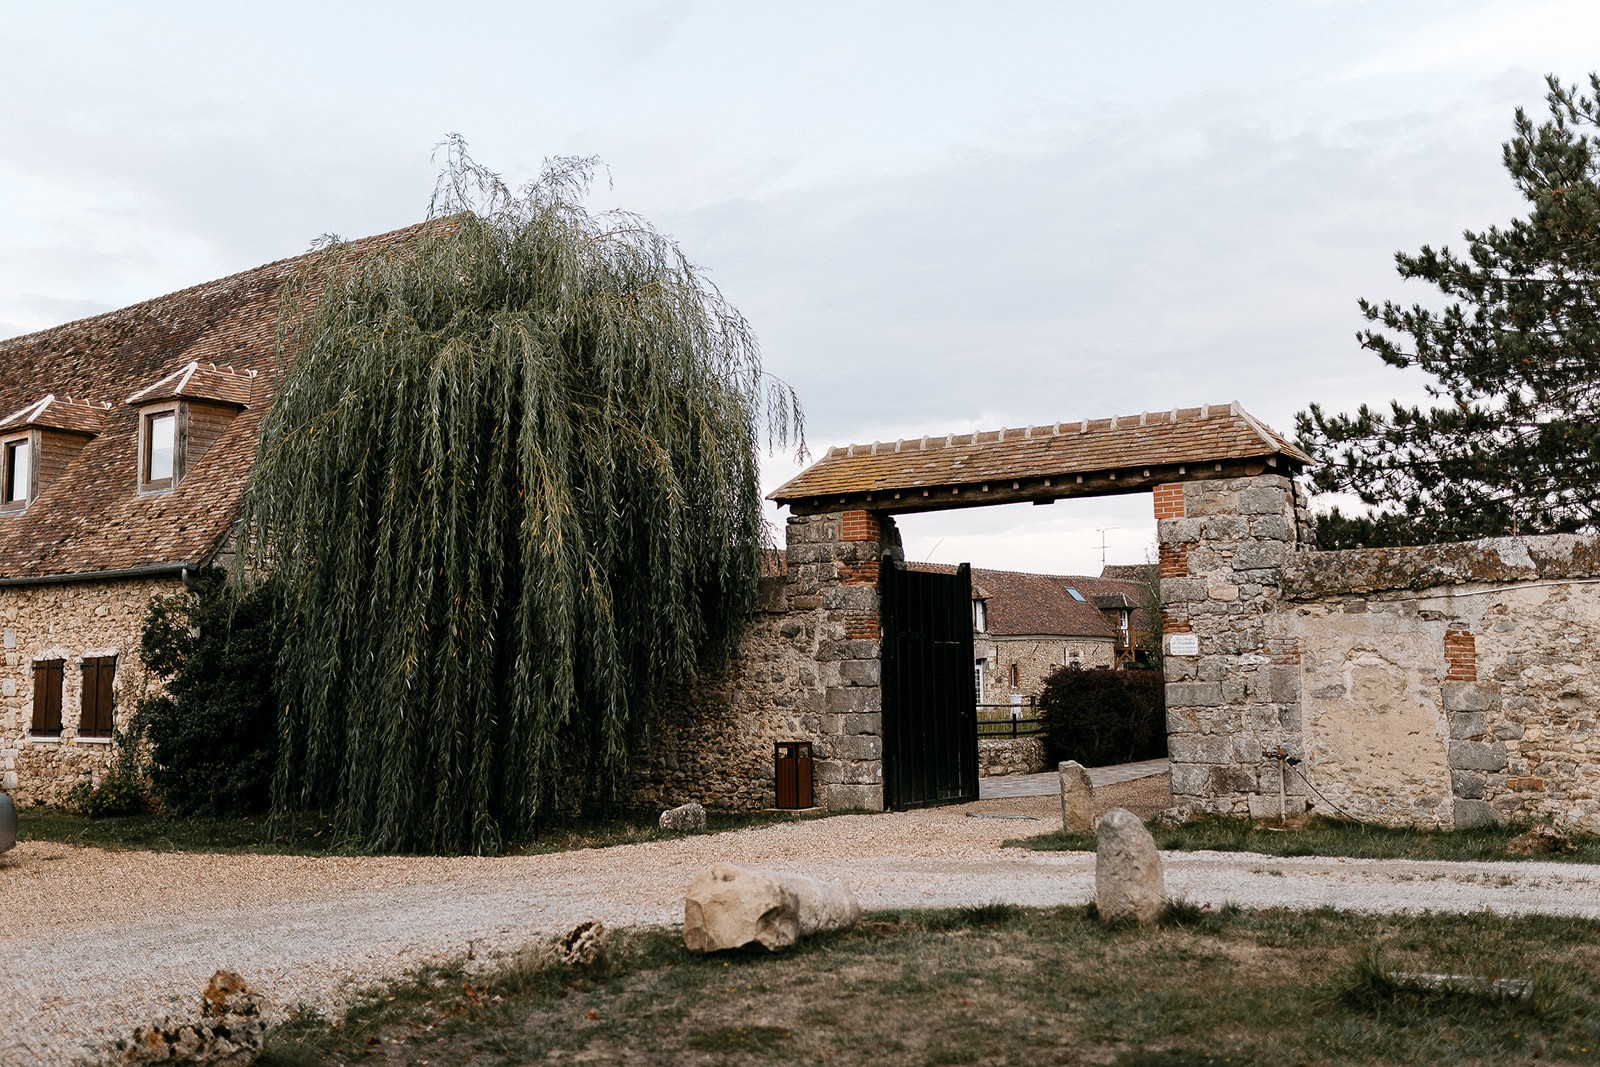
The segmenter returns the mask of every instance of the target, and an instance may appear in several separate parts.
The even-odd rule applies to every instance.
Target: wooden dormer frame
[[[21,514],[38,494],[38,474],[40,447],[40,434],[35,428],[0,434],[0,515]],[[14,448],[21,444],[26,444],[28,451],[28,464],[25,483],[20,499],[13,499],[12,469]]]
[[[0,419],[0,516],[21,514],[64,472],[87,442],[98,435],[110,405],[57,396],[52,393]],[[29,447],[27,481],[20,499],[12,501],[12,449],[25,441]]]
[[[229,423],[241,411],[248,407],[258,372],[191,361],[156,382],[132,394],[124,402],[136,408],[139,418],[137,433],[137,490],[140,496],[155,496],[173,491],[182,483],[190,468],[224,434]],[[173,418],[173,455],[171,477],[152,478],[152,431],[155,421],[169,415]]]
[[[137,444],[138,452],[138,492],[142,495],[156,495],[170,492],[180,484],[186,471],[187,414],[185,405],[176,400],[140,408]],[[169,477],[155,479],[151,478],[152,446],[152,432],[154,420],[170,415],[173,419],[172,472]]]

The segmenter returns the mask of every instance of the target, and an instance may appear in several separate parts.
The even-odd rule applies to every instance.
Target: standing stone
[[[706,812],[701,804],[692,801],[683,805],[662,812],[659,819],[659,828],[671,831],[698,832],[706,829]]]
[[[1063,830],[1068,833],[1087,834],[1094,832],[1094,788],[1086,769],[1076,762],[1071,760],[1060,763],[1058,769],[1063,822]]]
[[[688,950],[704,953],[759,945],[773,951],[790,948],[802,937],[823,930],[841,929],[854,925],[860,918],[860,906],[850,891],[843,886],[800,875],[750,869],[719,863],[695,877],[686,892],[683,939]]]
[[[1166,906],[1163,867],[1154,839],[1138,817],[1126,809],[1115,808],[1101,818],[1097,829],[1096,903],[1099,916],[1104,922],[1130,918],[1142,924],[1152,924],[1160,919]]]

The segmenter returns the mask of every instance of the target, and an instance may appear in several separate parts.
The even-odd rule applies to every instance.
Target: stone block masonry
[[[1020,774],[1036,774],[1048,769],[1043,738],[1038,737],[1004,738],[980,738],[978,743],[979,777],[990,777]]]
[[[883,810],[880,631],[877,580],[882,545],[893,536],[892,523],[866,511],[791,517],[787,526],[786,576],[764,580],[760,609],[729,668],[673,695],[645,749],[650,753],[632,795],[636,802],[666,808],[692,800],[723,810],[755,810],[774,806],[773,743],[784,740],[813,741],[815,804],[828,810]]]
[[[1277,814],[1281,787],[1290,815],[1306,810],[1306,790],[1297,776],[1284,777],[1284,761],[1273,754],[1302,755],[1298,648],[1284,632],[1277,612],[1281,567],[1302,546],[1298,521],[1305,504],[1297,485],[1286,475],[1263,475],[1158,486],[1154,491],[1164,619],[1167,717],[1174,803],[1185,811],[1264,816]]]

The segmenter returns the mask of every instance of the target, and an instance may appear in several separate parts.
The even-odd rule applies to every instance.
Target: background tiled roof
[[[1114,639],[1117,634],[1114,618],[1097,605],[1097,599],[1126,597],[1136,606],[1130,624],[1136,634],[1150,630],[1144,606],[1149,596],[1141,582],[1083,576],[1042,574],[972,568],[973,598],[984,598],[988,634],[996,637],[1042,635]],[[908,569],[952,573],[956,567],[942,564],[907,563]],[[1069,586],[1078,590],[1086,600],[1080,602],[1067,591]]]
[[[1100,471],[1282,456],[1296,464],[1309,464],[1311,460],[1288,441],[1246,413],[1235,403],[1104,419],[838,447],[770,495],[779,502],[844,495],[951,486],[970,486],[992,481],[1073,475]]]
[[[54,395],[94,406],[107,405],[100,427],[65,472],[41,492],[20,515],[0,515],[0,578],[24,578],[205,561],[235,519],[244,482],[255,455],[261,420],[285,370],[275,347],[280,293],[307,257],[284,260],[83,320],[0,341],[0,418]],[[198,388],[228,390],[226,400],[248,404],[170,493],[141,497],[137,491],[136,441],[139,412],[125,400],[191,363],[232,367],[232,372],[203,371]],[[394,246],[430,223],[349,243],[348,250],[358,255]],[[243,371],[257,371],[248,393],[241,388]]]

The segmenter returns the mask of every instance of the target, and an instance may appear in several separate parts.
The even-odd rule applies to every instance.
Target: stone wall
[[[758,612],[729,668],[678,693],[660,717],[633,795],[638,803],[666,807],[693,800],[718,809],[755,810],[775,804],[773,750],[776,741],[796,740],[813,742],[815,805],[832,810],[883,810],[879,624],[877,578],[881,548],[896,542],[892,524],[866,511],[789,518],[785,577],[764,580]]]
[[[1382,822],[1450,827],[1504,819],[1549,822],[1600,833],[1600,684],[1594,657],[1600,646],[1600,536],[1554,536],[1487,540],[1449,545],[1317,553],[1297,557],[1284,574],[1285,617],[1304,657],[1306,767],[1311,780],[1330,801],[1359,818]]]
[[[153,685],[139,658],[139,641],[147,605],[153,596],[182,591],[179,579],[168,578],[0,587],[0,765],[0,784],[22,805],[59,802],[69,788],[83,781],[98,782],[110,766],[113,753],[108,739],[78,737],[82,682],[81,663],[84,656],[117,656],[113,693],[114,723],[119,729]],[[33,665],[37,660],[63,660],[62,731],[60,738],[36,738],[31,735],[33,704]]]
[[[1399,550],[1311,552],[1312,527],[1304,495],[1290,478],[1266,470],[1253,476],[1165,485],[1156,489],[1172,785],[1178,808],[1268,818],[1317,811],[1388,823],[1446,827],[1500,819],[1533,819],[1600,833],[1600,680],[1593,661],[1600,644],[1600,537],[1521,538]],[[790,519],[788,577],[767,586],[759,614],[731,671],[696,687],[665,720],[641,795],[662,806],[696,798],[713,807],[758,808],[772,804],[772,743],[808,739],[815,745],[817,804],[831,808],[882,808],[882,761],[877,569],[881,552],[898,544],[892,524],[865,511]],[[1032,738],[983,742],[984,774],[1036,770]],[[988,698],[1001,691],[1000,656],[991,653]],[[1061,661],[1041,644],[1033,657]]]
[[[978,744],[979,776],[984,777],[1039,773],[1048,769],[1043,738],[1035,736],[1016,738],[980,738]]]

